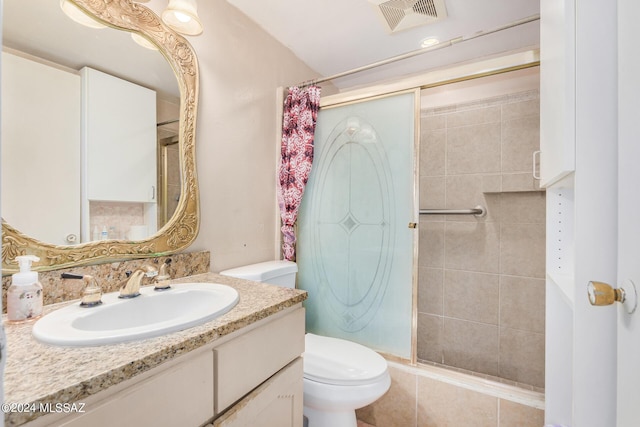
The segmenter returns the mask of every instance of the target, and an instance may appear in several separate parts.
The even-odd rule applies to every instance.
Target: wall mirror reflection
[[[2,191],[3,243],[11,245],[3,250],[3,273],[13,257],[25,251],[11,248],[12,240],[7,241],[8,229],[50,246],[78,246],[106,241],[139,242],[150,240],[144,249],[125,247],[101,247],[90,254],[74,254],[66,261],[87,263],[95,259],[96,252],[107,258],[114,252],[118,259],[135,255],[167,252],[153,244],[155,236],[177,231],[189,241],[197,232],[197,200],[180,204],[188,180],[191,200],[197,195],[192,151],[181,157],[181,135],[189,134],[188,149],[193,150],[193,130],[197,97],[192,93],[187,102],[180,88],[197,93],[197,64],[186,41],[166,27],[153,12],[138,3],[76,0],[72,3],[100,16],[91,27],[76,22],[63,12],[60,0],[5,0],[3,6],[3,31],[1,107],[2,115]],[[177,211],[182,215],[190,213],[189,230],[185,232],[174,218]],[[184,246],[184,239],[173,237],[174,246]],[[52,265],[59,261],[59,256],[52,254],[47,262]],[[190,118],[190,123],[179,123],[185,116]]]

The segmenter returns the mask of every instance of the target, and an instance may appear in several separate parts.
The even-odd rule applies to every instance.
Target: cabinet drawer
[[[201,425],[213,417],[213,351],[207,351],[187,361],[183,362],[128,388],[95,406],[85,408],[88,412],[57,425],[65,427],[111,427],[115,425],[126,426],[152,426],[157,427],[194,426]]]
[[[215,388],[216,414],[220,413],[299,356],[304,352],[304,341],[305,325],[304,308],[300,308],[285,316],[268,323],[214,349],[216,357]]]
[[[220,418],[214,422],[213,427],[241,427],[250,426],[273,427],[300,427],[303,423],[303,362],[301,357],[296,360],[254,390]]]

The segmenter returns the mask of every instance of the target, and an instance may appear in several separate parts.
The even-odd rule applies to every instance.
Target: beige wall
[[[318,76],[289,51],[224,0],[208,0],[198,2],[198,10],[204,29],[203,35],[188,38],[197,53],[200,69],[200,93],[196,140],[197,161],[201,206],[201,228],[197,239],[189,250],[211,250],[212,272],[244,264],[273,259],[278,256],[275,249],[276,230],[275,183],[277,111],[276,90],[279,86],[289,86]],[[166,6],[166,2],[154,0],[148,4],[158,13]]]

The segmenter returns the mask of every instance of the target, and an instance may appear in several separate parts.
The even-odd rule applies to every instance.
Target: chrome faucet
[[[120,289],[120,293],[119,298],[132,298],[136,297],[140,295],[139,290],[141,286],[142,282],[145,277],[153,277],[158,275],[158,270],[153,266],[149,265],[145,265],[137,269],[132,272],[127,272],[128,278],[124,284]]]

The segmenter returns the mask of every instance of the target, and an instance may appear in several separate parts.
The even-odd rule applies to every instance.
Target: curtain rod
[[[422,48],[379,61],[363,66],[332,75],[327,77],[306,81],[296,85],[302,87],[307,87],[339,78],[378,67],[433,51],[452,46],[455,44],[484,36],[525,24],[536,21],[540,19],[540,15],[536,14],[510,23],[505,25],[488,30],[479,31],[471,35],[458,37],[436,45]]]

